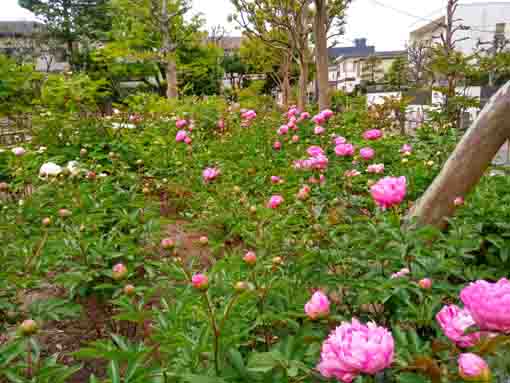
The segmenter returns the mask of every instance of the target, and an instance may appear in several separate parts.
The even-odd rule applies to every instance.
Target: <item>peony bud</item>
[[[33,320],[32,319],[28,319],[28,320],[23,321],[19,328],[21,334],[25,336],[29,336],[34,334],[38,331],[38,327],[37,323]]]
[[[238,186],[234,186],[233,189],[234,193],[239,194],[241,192],[241,188]]]
[[[201,236],[199,239],[200,244],[205,246],[206,245],[207,245],[209,241],[207,236]]]
[[[9,184],[5,182],[0,182],[0,192],[4,192],[8,190],[9,188]]]
[[[136,165],[141,166],[145,163],[144,162],[142,159],[138,159],[136,162]]]
[[[50,217],[46,217],[42,219],[42,225],[45,226],[49,226],[51,223],[51,219]]]
[[[86,156],[88,152],[87,149],[83,148],[80,151],[80,157],[84,157]]]
[[[464,198],[459,196],[454,199],[454,205],[458,207],[458,206],[462,206],[464,203]]]
[[[458,360],[459,374],[464,380],[468,381],[485,382],[489,382],[491,379],[491,375],[489,367],[485,361],[477,355],[472,353],[464,353],[459,356]]]
[[[431,289],[432,285],[432,280],[428,278],[422,278],[418,283],[419,287],[425,290]]]
[[[196,274],[192,276],[192,285],[197,289],[202,290],[206,290],[208,287],[208,277],[204,274]]]
[[[248,251],[244,256],[243,259],[245,263],[251,266],[255,265],[257,261],[256,253],[252,251]]]
[[[96,178],[96,173],[92,171],[88,171],[86,175],[86,178],[90,180],[95,180]]]
[[[238,292],[242,292],[248,290],[250,287],[249,283],[242,281],[240,281],[235,284],[234,289]]]
[[[143,187],[142,192],[145,196],[146,195],[150,194],[151,191],[149,187]]]
[[[133,296],[135,294],[136,290],[134,286],[130,284],[129,284],[125,286],[123,290],[124,290],[124,293],[128,296]]]
[[[250,213],[254,214],[258,211],[257,210],[256,206],[250,206]]]
[[[72,215],[72,212],[70,210],[63,208],[58,210],[58,215],[62,218],[68,217]]]
[[[120,280],[124,279],[127,276],[128,272],[126,266],[121,263],[119,263],[114,266],[112,270],[112,275],[113,279],[117,281]]]
[[[169,238],[164,238],[161,242],[161,247],[164,249],[171,249],[175,247],[175,243],[173,239]]]
[[[313,294],[311,299],[306,303],[304,308],[306,313],[308,317],[312,320],[323,318],[329,315],[330,307],[330,303],[328,297],[323,292],[318,291]]]
[[[278,256],[279,257],[274,257],[272,260],[273,265],[281,265],[283,264],[283,260],[282,258]]]

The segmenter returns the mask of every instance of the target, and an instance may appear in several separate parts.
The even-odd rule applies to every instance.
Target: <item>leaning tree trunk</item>
[[[326,0],[315,0],[316,10],[314,24],[316,44],[315,57],[317,70],[318,90],[318,96],[319,110],[323,110],[329,108],[330,103],[329,96],[329,80],[328,59],[327,36],[327,17]]]
[[[286,54],[285,55],[284,60],[282,66],[282,103],[286,109],[289,105],[289,101],[291,89],[290,82],[290,72],[291,60],[290,55]]]
[[[422,197],[417,202],[408,216],[408,223],[412,225],[432,225],[442,228],[446,226],[447,220],[455,211],[454,199],[458,197],[464,197],[479,181],[500,148],[510,136],[510,81],[494,95],[473,124],[463,137],[439,174]]]
[[[307,103],[307,96],[308,74],[308,63],[303,55],[301,55],[298,60],[300,72],[299,79],[298,102],[298,108],[302,111],[304,111]]]
[[[177,72],[176,63],[174,57],[168,59],[166,69],[167,89],[166,94],[168,99],[177,98],[178,96]]]

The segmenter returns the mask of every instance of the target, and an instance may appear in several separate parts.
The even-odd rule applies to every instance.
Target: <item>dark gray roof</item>
[[[380,57],[392,57],[407,56],[407,51],[403,50],[398,50],[400,51],[387,51],[375,52],[375,56]]]
[[[362,57],[369,56],[375,53],[375,46],[353,46],[351,47],[335,47],[329,49],[329,55],[331,58],[344,57]]]
[[[41,23],[33,21],[0,21],[0,37],[17,36],[28,36],[42,31],[44,25]]]

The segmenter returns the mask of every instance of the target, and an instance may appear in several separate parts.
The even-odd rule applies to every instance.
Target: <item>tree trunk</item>
[[[307,96],[308,74],[308,63],[303,54],[299,58],[299,64],[300,74],[299,79],[298,102],[298,109],[304,112],[307,102]]]
[[[284,60],[282,67],[282,102],[285,108],[289,107],[290,90],[291,92],[290,81],[290,67],[291,63],[290,61],[291,59],[288,54],[286,54]]]
[[[446,219],[454,213],[455,209],[454,199],[458,197],[464,197],[479,181],[500,148],[510,136],[510,81],[491,98],[491,99],[459,143],[439,174],[422,197],[417,202],[407,217],[411,225],[432,225],[443,229],[447,223]]]
[[[168,99],[178,98],[177,70],[175,60],[172,56],[172,58],[168,58],[166,69],[167,89],[166,95]]]
[[[315,0],[316,10],[314,24],[316,45],[315,54],[315,58],[317,71],[318,89],[318,96],[319,110],[323,110],[329,108],[330,104],[329,95],[329,70],[327,40],[327,17],[326,0]]]

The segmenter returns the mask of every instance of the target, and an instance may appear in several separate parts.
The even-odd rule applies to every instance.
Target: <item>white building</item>
[[[456,24],[468,27],[464,30],[458,30],[455,35],[455,39],[460,41],[456,44],[456,49],[467,55],[472,54],[476,49],[479,42],[493,42],[497,34],[510,40],[510,2],[499,3],[493,2],[480,2],[482,3],[464,4],[459,4],[455,14]],[[439,37],[444,30],[445,17],[443,16],[415,30],[410,33],[410,44],[417,43],[425,44],[440,41]]]

